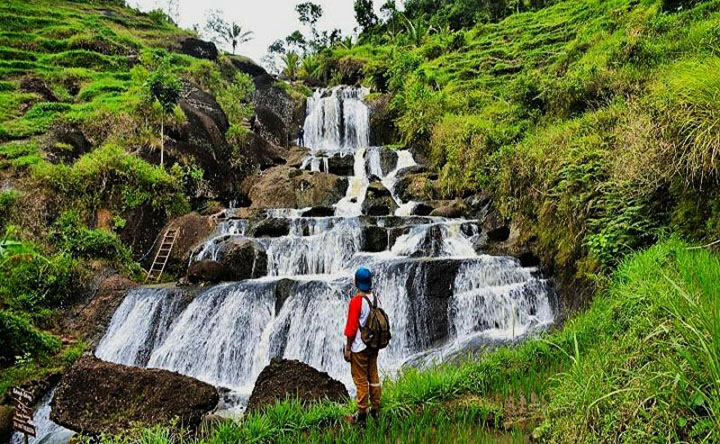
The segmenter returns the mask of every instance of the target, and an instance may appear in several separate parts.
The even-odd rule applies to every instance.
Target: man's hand
[[[344,350],[344,358],[347,363],[351,362],[351,356],[350,349],[346,347]]]

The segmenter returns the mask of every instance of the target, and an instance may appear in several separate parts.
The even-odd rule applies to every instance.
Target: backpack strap
[[[368,304],[370,308],[376,308],[377,306],[377,298],[374,294],[373,302],[371,302],[367,296],[368,295],[363,294],[362,296],[363,298]]]

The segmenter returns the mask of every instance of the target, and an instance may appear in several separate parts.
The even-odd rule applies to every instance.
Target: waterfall
[[[116,312],[94,354],[103,359],[123,364],[161,368],[185,374],[235,392],[240,400],[247,398],[259,373],[272,358],[281,357],[301,360],[344,382],[352,392],[352,382],[342,354],[343,332],[348,303],[353,293],[353,270],[365,265],[375,272],[375,293],[391,319],[393,338],[388,348],[380,354],[381,371],[389,375],[408,364],[422,365],[447,359],[478,341],[515,340],[552,323],[551,286],[532,268],[524,268],[514,258],[490,256],[481,253],[485,235],[477,221],[409,216],[416,202],[401,202],[395,191],[400,170],[417,165],[409,151],[390,152],[381,147],[369,147],[368,109],[362,101],[368,90],[360,88],[341,87],[318,91],[307,101],[308,113],[305,123],[305,140],[312,152],[301,167],[328,172],[327,153],[354,155],[354,172],[345,197],[335,204],[335,217],[301,217],[299,209],[269,209],[266,216],[288,220],[289,235],[275,238],[252,238],[251,220],[229,220],[221,223],[215,233],[191,254],[191,261],[205,259],[222,260],[224,242],[231,238],[248,238],[261,245],[267,253],[268,273],[266,277],[211,286],[193,297],[178,290],[139,288],[131,291]],[[400,207],[395,216],[363,217],[362,206],[371,176],[378,176]],[[386,242],[387,248],[367,248],[372,237]]]
[[[314,152],[319,151],[353,153],[356,149],[367,147],[369,143],[369,113],[368,108],[362,101],[363,97],[370,91],[366,88],[344,87],[340,86],[329,90],[325,89],[318,90],[307,101],[308,114],[304,125],[305,137],[305,144]]]

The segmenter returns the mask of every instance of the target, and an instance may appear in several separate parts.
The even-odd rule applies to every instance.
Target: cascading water
[[[335,217],[299,218],[300,210],[279,208],[267,211],[267,216],[289,221],[288,236],[252,239],[267,252],[267,277],[207,287],[194,297],[178,289],[139,288],[132,290],[117,310],[95,353],[99,358],[123,364],[169,369],[233,390],[241,401],[248,396],[258,375],[271,358],[282,357],[303,361],[344,382],[352,390],[349,369],[342,356],[344,325],[348,302],[353,293],[352,272],[359,266],[369,266],[375,273],[375,292],[392,320],[393,340],[380,356],[380,370],[388,374],[408,363],[423,365],[446,359],[478,342],[516,339],[552,322],[551,287],[531,268],[523,268],[515,258],[482,255],[483,234],[475,221],[409,216],[416,203],[402,202],[395,192],[399,171],[416,164],[410,152],[402,150],[390,155],[381,148],[369,147],[369,113],[362,99],[369,92],[363,88],[341,87],[318,91],[307,101],[308,113],[304,127],[310,153],[303,168],[328,172],[328,155],[354,155],[354,172],[345,197],[335,204]],[[224,243],[233,238],[252,238],[251,220],[231,219],[222,222],[213,236],[191,254],[191,261],[222,258]],[[371,176],[377,176],[398,204],[397,217],[362,217],[362,207]],[[378,231],[386,246],[384,250],[367,246]],[[383,154],[394,161],[383,162]]]

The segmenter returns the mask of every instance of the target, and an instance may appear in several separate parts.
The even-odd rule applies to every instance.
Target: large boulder
[[[389,190],[380,182],[372,182],[368,187],[365,200],[363,201],[362,208],[362,214],[370,216],[385,216],[394,214],[398,206],[394,200]]]
[[[422,170],[422,167],[402,170],[398,173],[399,179],[395,185],[394,190],[397,195],[403,202],[414,201],[427,201],[441,199],[442,193],[440,186],[437,182],[437,176],[426,172],[417,173],[412,171],[417,171]]]
[[[390,104],[391,94],[383,94],[365,99],[369,109],[370,121],[369,120],[370,129],[370,146],[383,146],[395,143],[399,140],[399,134],[395,124],[396,116],[390,109]]]
[[[203,260],[192,263],[188,269],[187,276],[188,281],[192,284],[203,283],[203,282],[214,283],[232,280],[231,279],[231,275],[226,265],[214,260]]]
[[[314,173],[295,169],[285,166],[278,166],[265,171],[260,175],[253,176],[246,180],[247,195],[252,203],[252,208],[302,208],[322,206],[331,206],[341,199],[346,193],[348,182],[347,178],[325,173]]]
[[[239,71],[248,75],[252,77],[264,76],[268,75],[267,71],[260,65],[251,59],[247,57],[240,55],[230,55],[229,58],[234,67]]]
[[[234,281],[239,281],[247,279],[263,277],[267,274],[267,254],[264,248],[257,242],[245,239],[231,239],[219,247],[218,254],[220,258],[219,263],[224,266],[227,272],[229,280]]]
[[[217,225],[216,219],[193,212],[171,220],[160,232],[161,237],[170,229],[180,229],[166,266],[166,271],[172,274],[180,275],[184,274],[191,255],[195,248],[207,240],[215,230]],[[162,242],[158,241],[148,258],[147,267],[149,267],[157,252]]]
[[[266,75],[255,76],[255,90],[252,96],[252,100],[256,110],[261,109],[266,116],[262,119],[269,120],[271,115],[275,115],[272,119],[274,123],[273,134],[281,134],[289,135],[294,138],[299,127],[303,124],[305,116],[305,97],[296,97],[292,96],[270,76]],[[280,146],[286,146],[287,139],[281,141]]]
[[[90,345],[96,344],[103,336],[115,312],[131,289],[138,285],[119,274],[112,274],[100,279],[95,290],[90,298],[82,301],[71,308],[67,314],[62,317],[62,331],[70,336],[83,339]]]
[[[199,425],[203,416],[217,405],[219,397],[217,391],[213,386],[195,379],[165,370],[131,367],[105,362],[92,358],[83,358],[75,363],[63,376],[51,404],[51,419],[60,425],[88,435],[94,435],[118,433],[132,428],[160,424],[166,425],[176,418],[180,420],[178,426],[193,429]]]
[[[187,55],[198,58],[210,60],[216,60],[218,56],[218,51],[214,43],[205,41],[195,38],[190,37],[181,41],[181,52]]]
[[[324,400],[329,400],[337,402],[345,402],[349,396],[344,384],[331,378],[327,373],[319,371],[310,366],[299,361],[274,359],[263,370],[258,377],[248,403],[247,412],[256,412],[279,401],[287,399],[298,399],[305,404]]]
[[[354,156],[350,155],[336,154],[329,157],[328,160],[328,171],[329,173],[341,176],[350,176],[354,175]]]
[[[454,218],[461,218],[466,215],[467,209],[465,205],[461,202],[452,202],[452,203],[437,208],[431,211],[429,215],[433,217]]]
[[[250,233],[256,238],[265,237],[278,237],[287,236],[290,231],[290,221],[286,218],[279,218],[271,217],[259,221],[251,227]]]

